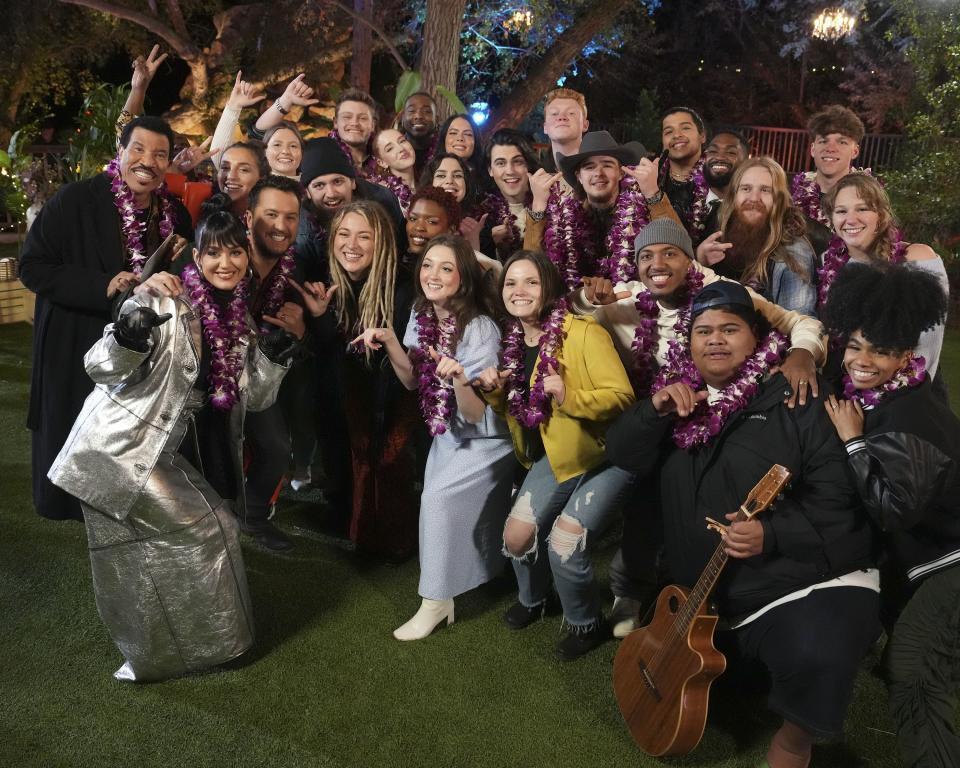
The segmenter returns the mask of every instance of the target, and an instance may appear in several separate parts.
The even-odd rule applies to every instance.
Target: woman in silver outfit
[[[236,521],[226,497],[242,504],[241,434],[245,411],[263,410],[273,403],[295,340],[281,332],[258,339],[245,311],[249,250],[245,227],[227,211],[217,211],[199,223],[193,263],[183,271],[183,291],[176,297],[140,293],[122,303],[116,323],[106,326],[103,337],[85,354],[85,368],[96,384],[49,474],[50,480],[83,503],[97,609],[125,660],[114,677],[129,681],[156,681],[225,662],[245,652],[253,643],[253,622]],[[194,448],[192,464],[179,451],[182,442]],[[197,439],[196,420],[205,415],[204,426]]]

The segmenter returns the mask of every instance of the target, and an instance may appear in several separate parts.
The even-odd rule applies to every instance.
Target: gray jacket
[[[120,310],[121,317],[139,306],[148,306],[159,314],[170,313],[173,317],[153,330],[148,351],[141,353],[117,344],[112,323],[107,325],[102,338],[84,355],[85,370],[97,386],[87,399],[67,439],[47,475],[53,483],[85,503],[118,519],[124,519],[142,490],[178,420],[197,377],[201,350],[201,322],[188,301],[142,294],[125,301]],[[244,367],[239,382],[240,398],[231,415],[231,441],[236,442],[236,459],[239,466],[244,412],[266,410],[275,400],[281,382],[289,366],[274,364],[260,351],[253,329],[241,342],[247,347]]]

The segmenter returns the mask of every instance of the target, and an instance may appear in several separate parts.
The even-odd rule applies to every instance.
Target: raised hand
[[[107,287],[107,298],[113,298],[119,292],[125,291],[133,284],[137,283],[139,279],[134,273],[127,271],[122,271],[113,277]]]
[[[863,435],[864,413],[858,401],[854,400],[838,400],[834,395],[830,395],[825,404],[827,412],[841,440],[845,442]]]
[[[696,391],[686,384],[678,382],[666,386],[652,396],[652,403],[657,413],[661,415],[675,413],[681,418],[691,415],[698,403],[708,398],[707,390]]]
[[[505,223],[491,227],[491,235],[495,244],[499,245],[510,240],[511,234],[509,227]]]
[[[477,377],[470,383],[485,392],[491,392],[502,388],[510,375],[509,371],[501,371],[494,367],[489,367],[479,373]]]
[[[712,234],[708,237],[697,247],[696,252],[697,261],[706,266],[710,266],[719,262],[725,258],[726,251],[733,247],[732,243],[720,242],[723,233],[719,231]]]
[[[432,360],[437,364],[436,371],[436,375],[441,379],[446,379],[458,384],[464,385],[468,383],[464,373],[464,368],[457,360],[446,356],[441,356],[434,347],[429,347],[428,351]]]
[[[172,162],[173,167],[176,172],[184,175],[195,168],[201,163],[220,151],[220,148],[208,149],[213,137],[209,137],[196,147],[187,147],[180,151],[175,157]]]
[[[305,74],[301,73],[290,82],[281,97],[277,100],[285,109],[289,110],[292,105],[306,107],[319,103],[319,99],[312,98],[314,89],[304,83]]]
[[[170,319],[172,315],[168,313],[159,316],[153,309],[147,307],[139,307],[120,316],[114,325],[114,336],[122,346],[142,352],[148,351],[149,347],[147,341],[153,329]]]
[[[658,185],[659,167],[659,157],[652,160],[643,157],[635,167],[623,166],[624,172],[633,178],[637,183],[638,188],[645,198],[650,198],[655,197],[659,189]]]
[[[254,105],[265,98],[265,93],[259,92],[257,86],[242,79],[242,71],[238,71],[233,89],[226,105],[235,109],[240,109]]]
[[[302,298],[307,311],[314,317],[322,316],[327,310],[338,286],[333,286],[327,289],[324,283],[306,281],[302,286],[288,276],[287,283],[298,291]]]
[[[566,393],[565,386],[562,377],[553,365],[548,365],[546,374],[543,379],[544,392],[552,396],[558,405],[562,405],[565,399]]]
[[[350,345],[356,345],[361,343],[371,350],[380,350],[384,344],[388,343],[392,339],[396,339],[396,335],[391,327],[365,329],[362,333],[350,342]]]
[[[158,272],[151,275],[144,281],[133,289],[134,294],[149,293],[155,296],[174,298],[180,295],[183,291],[183,286],[179,277],[167,272]]]
[[[145,92],[156,73],[157,69],[169,55],[165,53],[158,56],[160,45],[154,45],[147,57],[139,56],[132,62],[133,73],[131,79],[131,90]]]
[[[479,237],[485,223],[489,215],[485,213],[478,220],[471,217],[464,217],[461,221],[459,228],[460,233],[470,244],[474,251],[480,251],[480,246]]]
[[[543,211],[546,207],[551,187],[563,178],[562,172],[550,173],[541,167],[533,174],[529,178],[532,197],[532,202],[531,206],[532,210]]]
[[[580,279],[583,284],[583,291],[584,297],[587,301],[596,306],[608,305],[629,297],[632,295],[630,291],[621,291],[617,292],[613,290],[613,283],[609,279],[598,277],[584,277]]]
[[[298,304],[288,301],[283,304],[275,316],[263,315],[263,320],[282,329],[296,337],[299,341],[305,335],[306,329],[303,317],[303,308]]]

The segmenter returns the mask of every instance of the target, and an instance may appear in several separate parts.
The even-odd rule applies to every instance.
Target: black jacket
[[[917,581],[939,570],[960,563],[960,420],[933,391],[928,380],[919,386],[889,393],[876,408],[865,411],[864,437],[847,441],[848,461],[870,519],[885,532],[885,542],[896,568],[912,581]]]
[[[722,431],[706,445],[687,451],[677,448],[672,440],[673,417],[659,417],[648,398],[634,405],[613,424],[607,434],[607,457],[616,465],[643,475],[659,469],[667,560],[674,581],[692,587],[719,542],[718,534],[706,528],[705,515],[726,524],[725,514],[738,510],[752,488],[776,462],[792,471],[791,485],[780,501],[759,516],[764,532],[764,553],[745,560],[729,560],[715,594],[720,614],[731,618],[746,615],[791,592],[873,564],[871,531],[844,463],[843,447],[822,406],[822,396],[792,410],[781,402],[790,387],[780,373],[761,386],[758,394],[747,407],[730,416]]]

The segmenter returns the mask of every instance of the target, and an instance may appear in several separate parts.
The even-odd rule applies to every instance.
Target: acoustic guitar
[[[614,691],[622,715],[634,740],[643,751],[652,756],[687,754],[699,744],[705,728],[711,683],[726,669],[726,659],[713,645],[713,634],[718,618],[709,608],[708,599],[727,561],[722,535],[721,540],[692,591],[676,585],[665,587],[658,596],[654,617],[649,624],[630,633],[622,641],[614,662]],[[771,505],[790,478],[790,472],[782,465],[774,465],[751,491],[738,512],[737,521],[749,520]],[[724,532],[725,526],[707,517],[708,528]]]

